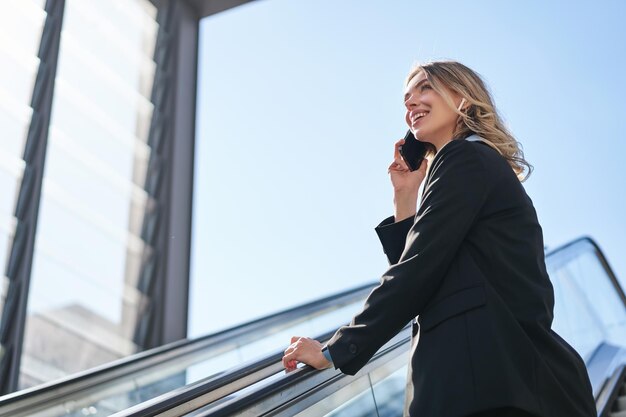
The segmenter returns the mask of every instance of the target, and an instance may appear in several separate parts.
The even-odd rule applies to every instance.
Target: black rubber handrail
[[[198,407],[191,403],[202,397],[201,402],[210,403],[241,390],[283,370],[282,363],[283,350],[279,350],[261,359],[240,365],[220,375],[209,377],[197,382],[172,391],[150,400],[114,414],[110,417],[149,417],[156,416],[166,411],[171,413],[173,409],[178,409],[181,414],[192,410]],[[335,332],[329,332],[320,336],[316,340],[328,340]]]
[[[370,283],[279,312],[206,336],[191,340],[185,339],[127,357],[101,366],[32,388],[0,397],[0,416],[10,416],[28,410],[45,408],[47,404],[56,404],[71,400],[77,393],[95,388],[104,383],[110,383],[130,377],[138,372],[153,368],[213,348],[234,343],[237,338],[249,339],[269,331],[275,326],[307,319],[317,313],[322,314],[326,310],[340,308],[365,297],[376,283]]]
[[[260,382],[284,370],[281,359],[284,354],[280,350],[258,361],[240,366],[221,376],[211,377],[140,404],[112,415],[111,417],[153,417],[163,414],[180,416],[206,406],[210,406],[210,415],[224,416],[263,400],[268,396],[273,395],[302,380],[308,380],[308,385],[320,386],[326,384],[330,381],[336,381],[346,378],[354,378],[343,374],[340,370],[328,369],[319,372],[308,366],[298,369],[283,376],[272,383],[251,391],[231,401],[227,401],[213,408],[212,405],[235,394],[244,389]],[[410,326],[406,326],[382,348],[374,356],[370,362],[358,375],[370,371],[374,363],[385,362],[381,358],[393,351],[398,354],[397,349],[406,348],[410,340]],[[315,338],[326,342],[334,333],[333,331]],[[294,398],[299,395],[294,393]]]
[[[407,326],[374,355],[372,359],[354,376],[347,375],[338,370],[331,369],[326,372],[319,372],[310,367],[305,367],[293,376],[286,376],[237,398],[212,407],[207,407],[194,413],[194,417],[222,417],[231,416],[262,404],[262,410],[254,409],[254,415],[264,415],[278,409],[291,409],[297,404],[304,401],[307,397],[316,396],[315,400],[307,402],[316,402],[324,397],[321,389],[335,391],[363,375],[367,374],[408,351],[410,344],[410,327]]]

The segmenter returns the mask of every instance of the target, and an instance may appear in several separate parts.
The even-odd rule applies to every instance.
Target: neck
[[[446,142],[440,145],[441,146],[436,146],[436,153],[438,153],[443,147],[455,139],[451,139]]]
[[[451,141],[454,140],[454,136],[453,132],[446,132],[431,140],[427,140],[435,146],[437,152],[444,146]]]

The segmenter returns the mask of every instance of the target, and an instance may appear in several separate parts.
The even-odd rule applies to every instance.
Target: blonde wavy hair
[[[477,134],[490,146],[500,153],[507,161],[521,182],[525,182],[533,171],[533,166],[525,160],[521,144],[512,135],[505,126],[497,112],[491,96],[482,79],[477,73],[460,63],[453,61],[436,61],[423,64],[416,64],[411,70],[405,81],[405,88],[418,73],[423,72],[434,90],[442,96],[444,100],[459,116],[454,138],[465,138],[473,134]],[[456,93],[468,103],[462,110],[457,110],[450,92]],[[429,148],[429,157],[434,154],[434,145]]]

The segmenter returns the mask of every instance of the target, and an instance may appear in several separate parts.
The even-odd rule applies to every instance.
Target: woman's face
[[[433,89],[430,83],[427,79],[424,71],[421,71],[411,79],[406,88],[404,98],[406,109],[405,120],[415,137],[421,141],[432,143],[438,149],[447,142],[452,139],[456,126],[458,115],[444,100],[442,96]],[[458,107],[461,101],[458,95],[450,92],[451,97]]]

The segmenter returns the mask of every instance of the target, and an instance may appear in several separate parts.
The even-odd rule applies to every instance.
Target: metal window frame
[[[160,218],[155,245],[155,256],[161,258],[159,264],[155,269],[150,297],[152,304],[136,339],[145,348],[153,347],[185,338],[187,333],[189,293],[194,161],[197,85],[199,28],[200,19],[252,1],[246,0],[150,0],[162,12],[167,10],[170,21],[166,25],[169,60],[169,65],[161,69],[168,74],[161,105],[164,118],[162,126],[163,141],[160,161],[165,165],[163,186],[157,197]]]
[[[255,0],[180,0],[180,3],[184,3],[184,7],[191,12],[192,12],[195,17],[196,21],[208,16],[213,15],[244,4],[251,2]],[[150,0],[158,8],[173,0]]]
[[[43,174],[45,164],[48,136],[56,73],[65,0],[46,0],[45,9],[47,14],[43,29],[38,54],[40,62],[33,89],[31,104],[33,111],[24,150],[25,171],[22,178],[15,210],[16,226],[6,271],[9,282],[5,303],[2,312],[0,330],[0,393],[5,394],[15,391],[18,385],[22,350],[35,240],[40,204]]]

